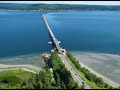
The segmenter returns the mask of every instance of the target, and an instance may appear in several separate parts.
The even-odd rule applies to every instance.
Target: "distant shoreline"
[[[117,11],[115,10],[43,10],[43,12],[66,12],[69,11],[67,12],[72,11]],[[1,10],[16,11],[33,11],[37,12],[41,10],[21,10],[17,9],[19,10],[11,9],[0,9]],[[119,9],[117,12],[120,11]]]

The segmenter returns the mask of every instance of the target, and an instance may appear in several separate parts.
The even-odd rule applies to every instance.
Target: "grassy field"
[[[33,73],[22,70],[11,70],[7,71],[4,71],[0,72],[0,82],[2,82],[6,83],[11,86],[13,86],[19,83],[21,83],[26,80],[27,80],[33,75],[35,75]]]

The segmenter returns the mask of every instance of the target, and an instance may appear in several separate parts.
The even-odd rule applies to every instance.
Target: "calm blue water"
[[[0,57],[10,56],[14,56],[27,54],[36,53],[49,52],[50,48],[51,48],[49,44],[48,46],[48,41],[50,40],[43,20],[40,12],[22,11],[12,11],[0,10]]]
[[[60,12],[50,13],[46,14],[47,19],[49,24],[55,35],[62,43],[62,47],[63,47],[71,51],[90,51],[99,52],[116,53],[120,52],[120,12],[110,11],[79,11],[77,12]]]
[[[120,12],[108,11],[80,11],[78,12],[53,12],[45,14],[45,15],[52,30],[56,37],[62,42],[61,46],[66,49],[72,51],[86,51],[107,52],[120,52]],[[48,32],[46,28],[40,12],[26,11],[14,11],[0,10],[0,57],[3,57],[21,55],[35,53],[49,52],[51,48],[48,44],[49,39]]]

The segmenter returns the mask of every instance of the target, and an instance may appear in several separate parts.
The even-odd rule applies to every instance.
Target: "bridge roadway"
[[[57,40],[54,35],[48,24],[48,23],[44,15],[42,15],[43,18],[45,22],[47,28],[53,40],[54,45],[55,44],[56,48],[60,54],[61,52],[60,41]]]
[[[83,82],[86,88],[87,89],[91,89],[91,88],[81,77],[75,70],[67,59],[65,55],[62,53],[57,54],[59,55],[66,67],[71,73],[74,79],[78,84],[80,87],[82,84]],[[55,44],[58,51],[61,52],[61,48],[59,44],[60,41],[57,40],[52,32],[52,30],[50,28],[44,15],[42,15],[48,30],[49,30],[49,32],[54,42],[54,44]]]

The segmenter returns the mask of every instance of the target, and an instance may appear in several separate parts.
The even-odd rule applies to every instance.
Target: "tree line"
[[[73,79],[71,74],[70,71],[67,70],[61,59],[57,54],[57,52],[52,52],[51,55],[51,64],[53,69],[53,73],[55,78],[56,84],[59,90],[60,89],[80,89],[80,88],[77,83],[78,82],[73,81],[75,80]]]
[[[0,3],[0,9],[5,9],[20,10],[37,10],[41,9],[46,10],[106,10],[115,11],[119,11],[120,9],[120,5],[114,5],[116,6],[112,5],[92,5],[78,4],[79,5],[71,4],[19,4],[5,3]]]
[[[83,84],[80,88],[78,84],[78,83],[73,80],[75,79],[73,79],[71,74],[70,71],[67,70],[61,59],[57,54],[57,51],[51,53],[50,62],[49,60],[45,60],[45,71],[40,71],[40,73],[35,75],[36,76],[32,76],[29,80],[24,82],[22,86],[22,88],[27,89],[85,89],[85,87]],[[53,73],[50,70],[51,67],[53,71]],[[53,74],[53,76],[51,75]]]
[[[97,86],[101,88],[112,89],[119,89],[117,88],[116,88],[104,82],[102,78],[100,77],[98,77],[94,74],[90,72],[91,71],[85,68],[86,67],[81,67],[81,66],[78,60],[74,57],[73,56],[70,52],[67,51],[66,54],[69,59],[75,66],[79,71],[83,73],[86,78],[91,82],[94,82]]]

